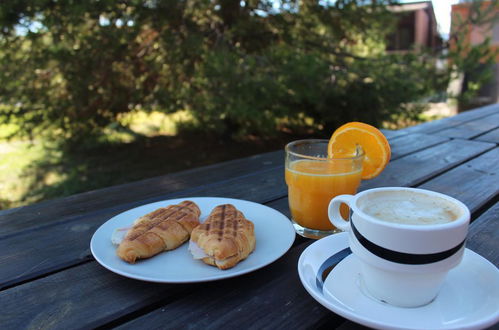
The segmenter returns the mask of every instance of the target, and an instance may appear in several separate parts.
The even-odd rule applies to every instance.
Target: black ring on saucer
[[[356,228],[353,221],[350,220],[352,230],[359,243],[370,252],[379,257],[386,260],[401,264],[420,265],[434,263],[445,259],[453,255],[460,250],[465,243],[465,239],[456,246],[448,250],[436,253],[428,254],[415,254],[399,252],[382,247],[370,241],[361,234]]]
[[[336,253],[324,261],[320,267],[316,276],[316,285],[319,291],[322,292],[324,283],[327,277],[334,267],[341,261],[345,258],[352,253],[351,249],[348,247]]]

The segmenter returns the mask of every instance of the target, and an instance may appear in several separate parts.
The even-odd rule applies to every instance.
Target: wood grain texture
[[[373,329],[361,325],[352,321],[348,321],[348,320],[343,323],[343,324],[339,326],[336,330],[366,330]]]
[[[391,149],[392,154],[391,156],[391,160],[397,159],[417,151],[422,150],[449,140],[449,138],[438,136],[426,134],[415,133],[413,134],[408,134],[395,139],[390,139],[389,142]]]
[[[287,217],[290,218],[290,212],[288,200],[287,196],[284,197],[267,203],[266,202],[266,206],[273,208],[282,213]]]
[[[86,215],[107,208],[116,208],[117,205],[136,202],[143,203],[165,199],[165,197],[176,191],[189,189],[215,182],[220,183],[226,180],[264,170],[275,168],[283,165],[284,151],[277,151],[259,155],[221,163],[153,178],[74,195],[69,197],[46,201],[24,207],[0,211],[0,237],[23,229],[34,228],[48,224],[67,220],[72,217]]]
[[[499,267],[499,252],[498,248],[499,240],[499,202],[495,204],[478,218],[474,221],[470,225],[466,247],[476,252],[491,262],[497,267]]]
[[[423,184],[420,188],[428,189],[449,195],[465,203],[473,213],[482,206],[494,198],[499,195],[499,149],[497,147]]]
[[[474,140],[499,144],[499,128],[498,128],[479,136],[474,138]]]
[[[77,217],[53,224],[19,232],[8,236],[4,236],[0,241],[0,287],[17,283],[87,260],[90,256],[89,243],[93,234],[98,227],[113,216],[125,210],[138,206],[137,203],[121,204],[118,208],[105,209],[84,217]],[[243,199],[263,203],[281,198],[287,195],[287,189],[285,185],[283,176],[284,168],[280,167],[261,171],[253,174],[199,187],[195,189],[181,191],[165,196],[167,198],[175,198],[201,196],[225,197]],[[130,219],[131,224],[134,219]]]
[[[455,116],[448,117],[438,120],[430,121],[425,123],[402,129],[399,131],[406,133],[433,133],[448,128],[460,125],[467,122],[480,118],[489,116],[497,114],[499,111],[499,104],[493,104],[489,105],[469,111],[462,112]]]
[[[266,154],[261,157],[251,157],[224,163],[219,167],[213,165],[160,177],[144,180],[128,184],[112,187],[36,204],[12,210],[0,211],[0,237],[17,231],[41,226],[57,222],[71,221],[74,217],[85,217],[106,208],[113,208],[119,211],[120,205],[129,204],[139,205],[165,199],[169,197],[176,191],[191,189],[195,191],[197,187],[214,183],[220,184],[225,180],[230,180],[238,176],[244,176],[256,172],[282,166],[284,156],[283,152],[280,151]]]
[[[147,324],[154,328],[167,324],[172,328],[182,328],[188,325],[196,329],[245,328],[259,329],[264,328],[271,329],[316,328],[320,326],[327,325],[333,328],[341,324],[343,319],[318,304],[304,289],[299,279],[296,268],[299,257],[304,248],[311,243],[307,242],[292,250],[283,258],[267,269],[262,270],[234,280],[230,283],[220,283],[221,286],[232,288],[226,291],[216,287],[209,287],[198,292],[194,295],[184,297],[173,303],[124,324],[119,329],[135,329],[142,324]]]
[[[303,289],[295,272],[291,272],[284,276],[280,274],[275,277],[265,277],[266,281],[262,283],[262,278],[256,278],[254,283],[245,279],[229,285],[233,289],[228,292],[210,288],[197,293],[193,296],[185,297],[167,306],[161,307],[140,317],[125,323],[117,328],[122,329],[134,329],[143,324],[148,324],[157,327],[167,324],[175,328],[180,328],[188,325],[196,329],[217,329],[223,327],[240,327],[257,329],[264,328],[275,329],[304,328],[369,329],[349,321],[341,322],[337,315],[324,309],[321,305],[311,299]],[[496,226],[492,226],[482,235],[482,230],[476,225],[471,226],[468,245],[477,251],[493,251],[494,245],[499,234],[499,221]],[[309,242],[293,250],[286,255],[287,265],[297,262],[297,256]],[[498,216],[499,206],[481,218],[481,226],[486,226]],[[191,323],[192,319],[196,319],[196,323]],[[283,268],[283,273],[289,270]],[[499,258],[496,252],[495,259]]]
[[[53,225],[38,227],[34,230],[20,231],[15,235],[6,236],[0,242],[0,268],[4,271],[0,272],[0,286],[10,285],[46,274],[61,268],[77,264],[88,259],[90,255],[88,244],[93,233],[101,224],[114,215],[127,209],[138,206],[138,203],[129,203],[81,217],[65,220]],[[413,185],[455,164],[463,161],[491,147],[486,143],[465,141],[461,142],[452,141],[397,160],[390,164],[381,176],[362,185],[361,189],[370,188],[373,182],[379,186],[398,185]],[[249,175],[207,185],[165,196],[165,198],[201,196],[220,196],[244,199],[264,203],[281,198],[287,195],[287,189],[283,179],[283,167],[265,170]],[[449,151],[456,148],[458,143],[461,150],[456,157],[448,157]],[[33,239],[45,248],[41,249],[31,243]],[[63,251],[66,246],[72,246],[71,250]],[[10,263],[13,258],[20,260],[16,263]]]
[[[362,182],[361,187],[362,190],[371,188],[387,186],[414,186],[467,160],[494,147],[494,145],[489,143],[461,140],[451,140],[449,141],[421,151],[406,156],[390,162],[383,172],[377,178]]]
[[[451,127],[434,133],[434,134],[451,138],[470,139],[472,138],[499,127],[499,111],[497,114],[480,118],[476,120],[470,121],[458,126]]]
[[[187,320],[200,322],[205,309],[212,310],[213,314],[204,316],[205,320],[218,313],[227,313],[227,319],[237,323],[237,311],[229,312],[234,309],[236,301],[239,308],[243,308],[243,302],[248,301],[264,315],[268,310],[260,309],[263,297],[259,297],[259,293],[267,291],[264,286],[279,278],[284,279],[291,275],[293,276],[292,283],[299,284],[296,272],[296,261],[305,246],[300,246],[282,258],[265,268],[237,278],[222,281],[196,284],[158,284],[132,280],[115,274],[92,262],[59,272],[55,274],[21,285],[0,292],[0,302],[4,308],[0,316],[0,324],[6,329],[27,328],[36,326],[42,328],[91,328],[104,325],[117,319],[122,318],[141,309],[153,306],[168,306],[168,311],[175,310],[175,306],[186,311],[165,324],[177,324],[187,316]],[[303,305],[312,305],[312,299],[301,286],[298,293],[289,293],[293,296],[307,297]],[[272,299],[286,299],[286,297],[279,297],[274,290]],[[330,313],[315,306],[310,306],[321,313]],[[183,299],[190,301],[186,306],[182,304]],[[23,308],[19,308],[19,301],[23,301]],[[279,291],[285,289],[281,286]]]
[[[345,320],[321,306],[303,288],[296,270],[298,258],[311,241],[298,236],[289,252],[267,267],[236,278],[209,283],[173,285],[148,283],[125,278],[108,271],[91,259],[89,248],[90,238],[98,226],[117,213],[147,203],[169,198],[199,196],[220,196],[252,200],[272,207],[289,217],[287,190],[283,177],[284,152],[271,153],[177,173],[33,205],[28,207],[0,212],[0,324],[2,329],[36,328],[115,328],[179,328],[212,329],[216,328],[329,329],[361,329],[359,325]],[[432,133],[455,131],[497,116],[499,105],[492,105],[452,117],[396,132],[388,133],[394,153],[393,160],[379,177],[363,183],[359,190],[387,185],[416,186],[445,193],[461,200],[479,217],[471,224],[466,246],[482,255],[497,266],[499,262],[498,238],[499,232],[499,149],[496,142],[490,143],[479,141],[488,134],[481,134],[473,140],[449,139]]]
[[[89,259],[90,255],[88,243],[93,233],[101,224],[113,216],[123,211],[155,200],[150,200],[116,205],[111,208],[98,210],[87,214],[64,218],[56,223],[29,229],[24,232],[20,230],[14,235],[5,236],[0,242],[0,266],[3,270],[0,274],[0,286],[7,286],[55,271],[55,270],[77,264]],[[245,199],[263,203],[288,195],[283,178],[283,170],[282,166],[228,180],[177,192],[162,196],[164,199],[180,197],[201,196],[220,196]],[[286,201],[284,211],[289,217],[289,211]],[[31,243],[34,239],[39,244],[35,246]],[[10,263],[14,258],[20,261],[16,263]],[[72,246],[69,250],[65,251],[66,246]],[[43,249],[39,249],[39,245],[44,245]],[[466,151],[462,155],[467,156]]]
[[[168,301],[179,295],[184,295],[196,289],[197,285],[180,285],[158,284],[133,280],[114,274],[100,266],[95,262],[91,262],[6,290],[0,292],[0,303],[3,311],[0,315],[0,323],[3,329],[59,329],[92,328],[111,321],[119,317],[150,305],[161,300]]]
[[[409,134],[409,133],[401,131],[402,130],[394,130],[384,129],[380,129],[380,130],[387,139],[393,139],[404,135]]]

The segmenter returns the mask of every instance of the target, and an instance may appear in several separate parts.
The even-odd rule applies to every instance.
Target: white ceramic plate
[[[90,245],[93,256],[101,265],[115,273],[131,278],[146,281],[166,283],[186,283],[210,281],[223,279],[241,275],[261,268],[271,263],[282,256],[291,246],[295,238],[295,231],[289,219],[281,213],[269,207],[253,202],[235,199],[212,197],[189,197],[162,201],[140,206],[116,215],[99,227],[92,237]],[[256,248],[249,256],[234,267],[227,270],[220,270],[201,261],[193,259],[191,254],[188,250],[188,243],[184,244],[175,250],[164,252],[149,259],[140,260],[135,264],[128,264],[116,256],[116,247],[111,244],[111,235],[115,229],[130,226],[135,219],[160,207],[179,203],[184,200],[190,200],[196,203],[201,211],[201,222],[203,222],[214,207],[221,204],[230,203],[244,213],[245,217],[253,222],[255,226]]]
[[[317,276],[322,265],[348,246],[348,234],[342,233],[324,238],[314,243],[304,250],[298,262],[298,272],[303,285],[313,298],[330,310],[348,319],[372,328],[387,329],[482,329],[499,322],[499,271],[494,265],[479,255],[466,248],[462,264],[450,271],[440,292],[436,299],[426,306],[415,308],[404,308],[392,306],[370,297],[361,284],[358,258],[351,254],[341,261],[328,275],[321,290],[317,280]]]

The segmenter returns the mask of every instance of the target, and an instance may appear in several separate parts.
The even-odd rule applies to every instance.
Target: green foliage
[[[103,133],[109,125],[117,125],[119,116],[134,110],[173,112],[188,109],[200,129],[229,137],[254,133],[268,136],[284,125],[295,125],[312,128],[319,134],[329,135],[332,129],[345,121],[358,120],[377,125],[395,115],[417,111],[406,105],[442,90],[449,78],[450,71],[436,71],[433,60],[426,55],[389,55],[384,52],[384,42],[394,20],[386,6],[393,1],[338,0],[329,2],[308,0],[294,1],[246,0],[126,1],[98,0],[81,1],[61,0],[4,1],[0,6],[0,105],[0,123],[18,124],[19,129],[11,133],[20,136],[40,136],[64,142],[78,143]]]
[[[493,27],[499,20],[499,2],[494,2],[474,1],[470,3],[470,8],[468,16],[464,18],[457,14],[453,19],[453,32],[449,39],[449,51],[448,56],[452,65],[450,74],[455,77],[463,76],[462,89],[458,95],[454,95],[458,102],[459,106],[463,110],[483,105],[477,100],[477,96],[483,86],[487,84],[493,77],[495,63],[497,58],[499,58],[499,48],[491,46],[491,42],[490,37],[486,37],[480,43],[470,44],[470,37],[472,30],[478,27],[484,33],[488,31],[492,35]]]

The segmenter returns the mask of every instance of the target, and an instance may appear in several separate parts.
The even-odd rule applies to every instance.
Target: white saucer
[[[321,291],[319,268],[321,273],[325,262],[332,259],[336,253],[343,253],[348,246],[348,233],[340,233],[319,240],[309,246],[301,255],[298,264],[298,272],[303,285],[315,300],[332,311],[350,320],[372,328],[391,329],[481,329],[493,325],[499,321],[499,270],[487,260],[471,250],[466,249],[462,263],[457,267],[450,271],[440,292],[436,299],[426,306],[415,308],[404,308],[392,306],[370,297],[365,291],[361,284],[358,259],[353,255],[349,255],[336,266],[327,277]]]

